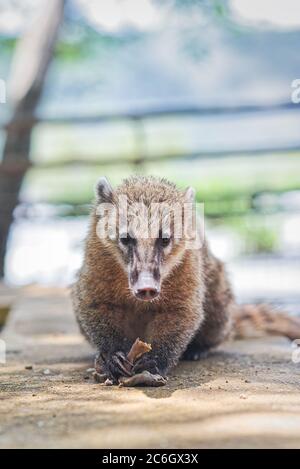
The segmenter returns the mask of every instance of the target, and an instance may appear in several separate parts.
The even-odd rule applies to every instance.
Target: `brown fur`
[[[97,348],[106,371],[114,377],[115,372],[113,356],[119,351],[126,355],[135,339],[139,337],[152,345],[152,352],[142,359],[137,367],[139,371],[146,369],[164,374],[182,358],[196,359],[204,352],[219,344],[232,334],[238,336],[244,335],[247,321],[255,325],[254,311],[263,311],[253,308],[246,312],[235,304],[234,297],[222,263],[211,254],[206,244],[199,249],[186,249],[183,241],[173,245],[171,251],[162,255],[161,264],[161,292],[156,300],[144,302],[136,299],[129,287],[126,266],[130,261],[115,242],[99,239],[96,233],[97,220],[96,207],[100,200],[115,201],[118,194],[127,194],[130,204],[141,201],[148,205],[152,202],[183,202],[184,194],[167,181],[150,177],[135,177],[127,180],[111,194],[102,188],[98,189],[98,201],[92,211],[90,228],[86,243],[84,262],[77,281],[73,289],[73,299],[74,309],[81,329],[89,341]],[[289,326],[290,322],[285,316],[280,323],[273,320],[273,315],[265,311],[264,324],[268,323],[268,327],[260,327],[266,333],[280,333],[294,338]],[[300,336],[300,326],[298,321],[294,319],[294,326],[298,326],[296,335]],[[145,245],[143,249],[150,249],[150,247]],[[130,267],[135,268],[133,260]]]

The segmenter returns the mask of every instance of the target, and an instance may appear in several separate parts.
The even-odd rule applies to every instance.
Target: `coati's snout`
[[[133,287],[133,291],[136,298],[144,301],[148,301],[152,300],[158,296],[160,292],[160,287],[159,283],[155,280],[153,275],[149,272],[145,271],[146,272],[141,272],[138,276],[138,280]]]
[[[124,238],[120,239],[121,248],[122,250],[126,249],[128,251],[124,253],[128,263],[128,277],[130,290],[137,299],[144,301],[149,301],[153,300],[159,296],[161,288],[161,269],[163,257],[161,244],[161,240],[157,239],[138,239],[128,236],[125,241],[126,245],[124,247]]]
[[[119,246],[128,276],[129,289],[136,298],[143,301],[149,301],[153,300],[159,296],[161,289],[161,271],[163,260],[163,251],[162,240],[153,238],[145,239],[126,234],[122,234],[119,239]]]

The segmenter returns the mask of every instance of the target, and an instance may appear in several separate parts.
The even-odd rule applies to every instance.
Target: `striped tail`
[[[287,337],[291,340],[300,339],[300,318],[290,316],[286,313],[279,311],[266,304],[262,304],[258,305],[235,305],[233,313],[233,338],[238,339],[260,337],[268,335],[281,336]]]

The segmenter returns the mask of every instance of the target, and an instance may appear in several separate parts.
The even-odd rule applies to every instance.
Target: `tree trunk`
[[[64,0],[52,0],[43,4],[43,10],[30,29],[19,42],[14,58],[11,77],[8,84],[9,92],[9,97],[13,107],[13,114],[7,126],[6,139],[3,152],[3,156],[0,168],[0,278],[4,276],[4,270],[5,256],[10,227],[13,220],[13,213],[18,203],[21,186],[27,170],[30,166],[30,143],[32,129],[35,123],[35,113],[43,88],[46,75],[54,50],[59,28],[63,18]]]

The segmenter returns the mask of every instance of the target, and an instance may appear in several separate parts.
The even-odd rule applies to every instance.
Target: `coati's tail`
[[[267,335],[285,336],[291,340],[300,339],[300,318],[297,318],[290,316],[286,313],[279,311],[266,304],[262,304],[258,305],[235,305],[233,315],[233,337],[237,339],[266,336]]]

